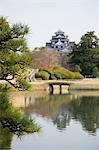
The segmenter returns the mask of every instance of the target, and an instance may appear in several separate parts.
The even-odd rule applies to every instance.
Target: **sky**
[[[69,36],[70,41],[75,41],[76,43],[80,41],[81,36],[87,32],[88,31],[95,31],[96,34],[99,38],[99,0],[0,0],[0,16],[5,16],[12,24],[17,23],[27,24],[29,26],[30,30],[28,37],[28,45],[31,49],[35,47],[45,46],[46,42],[50,42],[51,37],[56,31],[60,29],[65,32],[65,34]]]

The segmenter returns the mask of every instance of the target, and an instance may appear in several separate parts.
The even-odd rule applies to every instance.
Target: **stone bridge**
[[[49,87],[49,94],[53,94],[54,93],[54,89],[55,87],[53,86],[58,85],[59,89],[59,94],[62,94],[62,90],[63,88],[61,87],[66,86],[67,89],[67,85],[69,90],[69,86],[73,83],[67,82],[69,81],[65,81],[61,80],[63,81],[48,81],[47,83]]]

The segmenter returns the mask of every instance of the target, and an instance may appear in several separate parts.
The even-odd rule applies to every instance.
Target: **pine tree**
[[[0,78],[1,80],[5,80],[11,84],[12,86],[17,87],[18,87],[18,84],[14,84],[14,83],[10,81],[13,79],[21,78],[25,79],[26,77],[23,76],[24,72],[26,72],[26,69],[30,63],[31,59],[29,50],[28,50],[26,38],[25,36],[28,34],[29,30],[29,29],[26,25],[18,24],[11,25],[7,20],[6,18],[2,17],[0,17]]]

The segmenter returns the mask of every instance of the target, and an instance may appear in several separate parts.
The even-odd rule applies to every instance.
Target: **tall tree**
[[[18,24],[11,25],[7,20],[6,18],[2,17],[0,17],[0,78],[1,80],[5,80],[15,87],[17,87],[17,84],[14,84],[11,80],[16,78],[26,78],[23,75],[26,70],[26,69],[30,63],[31,59],[29,51],[27,47],[27,44],[25,36],[28,34],[29,30],[29,29],[26,25]],[[20,80],[18,79],[18,81],[22,81]]]
[[[91,75],[92,73],[92,71],[94,67],[98,67],[99,69],[98,61],[99,63],[99,40],[97,36],[95,34],[93,30],[92,32],[88,32],[82,36],[80,41],[79,43],[74,45],[73,50],[70,54],[70,62],[74,68],[76,65],[80,65],[79,66],[81,70],[81,73],[84,75]]]

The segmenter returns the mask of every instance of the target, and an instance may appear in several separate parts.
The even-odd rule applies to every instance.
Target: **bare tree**
[[[69,60],[68,53],[64,52],[62,53],[60,53],[60,65],[66,68],[69,68]]]
[[[44,68],[49,68],[53,66],[54,65],[60,64],[60,53],[56,50],[51,49],[44,47],[43,48],[39,48],[34,50],[32,53],[32,62],[31,67],[34,68],[39,68],[37,69]]]

